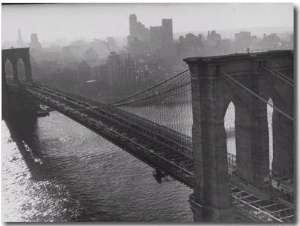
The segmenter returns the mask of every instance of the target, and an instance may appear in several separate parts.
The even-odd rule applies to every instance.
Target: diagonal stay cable
[[[40,72],[41,72],[41,76],[43,77],[47,74],[45,72],[39,65],[32,56],[31,54],[29,55],[30,57],[33,61],[37,67]]]
[[[294,83],[293,79],[291,79],[282,73],[276,70],[272,70],[279,75],[280,75],[288,80],[293,83]]]
[[[122,99],[109,104],[107,105],[113,105],[117,103],[124,102],[122,101],[130,99],[136,96],[146,92],[165,83],[183,74],[188,71],[190,70],[188,69],[187,69],[183,71],[170,78],[163,81],[149,88],[137,93],[133,95]]]
[[[33,57],[32,56],[31,54],[30,57],[38,68],[45,76],[45,73],[40,67]]]
[[[281,76],[292,83],[294,83],[293,79],[290,78],[278,71],[270,68],[264,65],[261,65],[268,69],[272,71],[280,76]]]
[[[233,78],[228,74],[223,72],[222,70],[221,73],[234,82],[240,86],[253,95],[265,103],[272,107],[272,108],[288,118],[289,119],[293,121],[295,120],[290,116],[285,113],[273,105],[271,104],[260,96],[252,91],[242,84]]]
[[[265,65],[261,65],[261,67],[268,71],[279,78],[280,79],[288,84],[292,86],[294,86],[293,82],[292,84],[293,81],[288,81],[284,79],[290,79],[288,77],[284,76],[284,78],[279,75],[280,74],[275,73],[275,71],[270,69],[269,68],[264,66]]]
[[[225,80],[225,84],[226,83],[229,88],[230,86],[231,91],[233,92],[235,96],[240,102],[241,103],[242,103],[245,108],[249,111],[249,108],[247,104],[245,104],[245,102],[241,96],[243,95],[237,93],[228,80]],[[257,106],[259,106],[257,102],[253,100],[251,102]]]

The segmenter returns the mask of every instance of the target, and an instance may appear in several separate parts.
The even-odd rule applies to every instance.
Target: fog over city
[[[56,86],[70,91],[74,91],[95,97],[115,98],[135,92],[170,76],[174,72],[187,69],[183,59],[189,57],[223,55],[237,53],[293,49],[293,4],[279,3],[254,3],[250,4],[240,3],[209,3],[145,4],[96,4],[22,4],[2,5],[2,49],[29,47],[31,56],[39,65],[32,65],[33,77],[43,83]],[[47,75],[43,77],[37,68],[42,68]]]
[[[161,18],[169,18],[173,20],[173,29],[174,33],[198,31],[255,28],[268,28],[273,27],[292,30],[293,22],[293,4],[280,3],[276,4],[264,3],[266,4],[237,4],[223,3],[219,4],[215,3],[211,4],[198,3],[184,4],[180,3],[176,4],[131,4],[39,4],[17,5],[2,5],[2,42],[15,40],[17,36],[17,29],[20,28],[25,41],[29,41],[31,33],[37,33],[41,41],[54,41],[59,38],[65,38],[71,41],[82,38],[89,39],[109,37],[110,36],[127,36],[129,31],[128,16],[131,14],[136,14],[139,20],[147,27],[160,25]],[[233,37],[233,35],[227,32],[228,36]]]
[[[294,5],[290,3],[165,3],[161,4],[139,3],[109,3],[66,4],[2,4],[2,192],[2,222],[158,222],[165,223],[210,222],[223,223],[233,222],[294,223],[298,217],[294,209],[295,198],[294,144],[294,33]]]

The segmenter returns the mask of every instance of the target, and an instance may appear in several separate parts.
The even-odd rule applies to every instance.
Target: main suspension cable
[[[177,89],[182,88],[190,84],[191,82],[192,81],[188,81],[188,82],[178,85],[167,90],[165,90],[159,93],[156,93],[152,95],[147,96],[143,98],[139,99],[129,102],[119,104],[115,105],[111,105],[114,106],[118,106],[130,104],[138,102],[140,102],[154,100],[158,97],[162,95],[176,90]],[[152,99],[153,98],[155,99]]]
[[[183,71],[170,78],[163,81],[149,88],[137,93],[133,95],[122,99],[109,104],[107,105],[113,105],[124,101],[132,98],[136,96],[146,92],[153,89],[154,88],[159,86],[179,76],[188,71],[190,70],[188,69],[187,69]]]

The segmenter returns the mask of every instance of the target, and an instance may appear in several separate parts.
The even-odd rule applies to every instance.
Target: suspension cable
[[[191,89],[187,89],[189,90],[186,90],[176,93],[166,96],[156,98],[147,100],[138,100],[131,103],[125,103],[117,105],[114,106],[123,106],[125,105],[137,103],[150,101],[157,100],[164,98],[165,98],[177,95],[183,93],[191,91]]]
[[[275,72],[279,75],[280,75],[288,80],[293,83],[294,83],[294,81],[285,75],[280,72],[276,70],[272,70]]]
[[[113,105],[117,103],[124,102],[122,101],[130,99],[138,95],[146,92],[152,89],[169,81],[179,76],[188,71],[190,70],[188,69],[187,69],[183,71],[170,78],[163,81],[149,88],[137,93],[133,95],[122,99],[109,104],[107,105]]]
[[[187,81],[189,82],[182,83],[178,85],[165,90],[163,90],[159,92],[155,92],[154,94],[146,96],[140,99],[134,100],[126,103],[136,102],[134,101],[142,100],[151,99],[152,97],[156,97],[162,95],[164,93],[172,92],[173,91],[177,88],[180,88],[190,84],[191,82],[192,81]],[[186,74],[185,76],[181,78],[178,82],[183,82],[187,76]],[[115,105],[113,106],[117,106],[119,105]],[[167,86],[166,88],[168,88]]]
[[[30,57],[34,62],[37,66],[40,71],[45,75],[45,73],[40,67],[33,57],[32,56],[31,54]]]
[[[279,78],[280,79],[288,84],[292,86],[294,86],[293,81],[288,81],[284,79],[290,79],[282,74],[280,75],[276,73],[275,72],[275,71],[268,68],[263,65],[261,65],[261,67],[268,71]],[[285,77],[282,77],[283,76]]]
[[[156,93],[152,95],[147,96],[143,98],[128,102],[122,104],[112,105],[114,106],[118,106],[122,105],[129,104],[137,102],[141,102],[145,100],[145,101],[150,100],[154,97],[155,98],[162,95],[163,94],[168,93],[174,91],[179,88],[182,88],[190,84],[191,82],[192,81],[188,81],[188,82],[178,85],[169,89],[163,91],[159,93]]]
[[[155,88],[173,79],[174,79],[188,71],[190,70],[188,69],[185,70],[175,75],[170,78],[163,81],[151,87],[133,95],[120,100],[114,102],[110,104],[106,104],[106,108],[107,107],[111,105],[118,106],[130,104],[137,102],[143,102],[143,100],[147,101],[147,99],[151,99],[152,97],[156,97],[162,94],[162,93],[166,93],[172,91],[176,88],[182,86],[182,87],[189,84],[190,82],[185,83],[175,87],[169,89],[157,94],[151,95],[150,95],[139,100],[128,102],[120,105],[116,105],[116,104],[124,101],[130,99],[139,95]],[[42,70],[31,55],[30,56],[34,62],[38,67],[41,71],[43,71]],[[181,80],[184,80],[187,76],[186,74]],[[159,99],[161,99],[160,97]]]
[[[293,121],[295,120],[290,116],[285,113],[273,105],[271,104],[263,98],[249,89],[245,86],[239,82],[238,81],[228,74],[223,72],[222,70],[221,73],[237,84],[253,95],[265,103],[272,107],[272,108],[288,118],[289,119]]]

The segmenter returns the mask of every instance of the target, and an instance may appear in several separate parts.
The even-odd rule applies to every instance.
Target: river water
[[[2,221],[9,222],[99,222],[193,222],[193,217],[188,200],[192,190],[179,182],[172,180],[165,181],[158,183],[153,176],[153,169],[147,165],[88,129],[84,127],[58,112],[51,112],[50,116],[32,121],[25,120],[11,121],[2,121]],[[231,140],[228,147],[232,147],[235,140]]]
[[[136,222],[192,222],[192,214],[188,201],[188,197],[193,191],[177,181],[158,183],[153,176],[153,169],[95,133],[57,112],[51,112],[49,117],[38,118],[36,122],[20,121],[8,122],[2,120],[2,220],[8,222],[18,222],[22,221],[39,222],[101,221]]]

